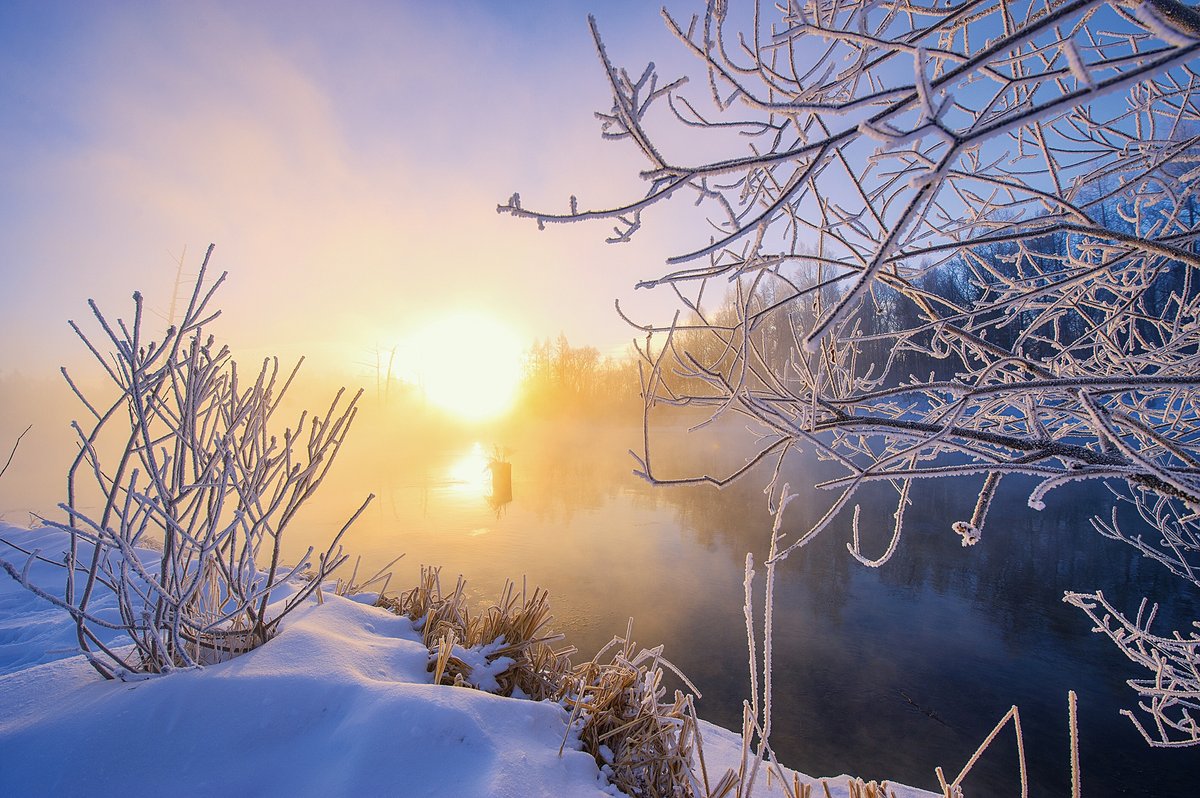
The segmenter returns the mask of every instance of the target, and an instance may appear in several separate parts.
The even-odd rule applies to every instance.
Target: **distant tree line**
[[[538,415],[619,414],[622,410],[640,407],[640,387],[637,362],[630,356],[622,357],[604,356],[593,346],[572,346],[565,335],[561,333],[555,339],[545,338],[534,342],[527,351],[521,405],[524,410]]]

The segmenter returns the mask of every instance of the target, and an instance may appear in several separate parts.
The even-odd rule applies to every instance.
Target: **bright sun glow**
[[[412,376],[423,390],[429,402],[467,421],[481,421],[497,417],[511,408],[515,402],[522,374],[523,343],[513,330],[495,318],[475,313],[458,313],[435,320],[412,335],[406,348]]]

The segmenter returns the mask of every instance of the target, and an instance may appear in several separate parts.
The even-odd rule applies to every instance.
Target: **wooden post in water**
[[[489,463],[492,477],[492,503],[500,507],[512,501],[512,467],[510,462],[498,460],[494,460]]]

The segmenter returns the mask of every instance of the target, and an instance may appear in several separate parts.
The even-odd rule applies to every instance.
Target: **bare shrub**
[[[215,662],[256,647],[272,637],[283,617],[298,606],[345,560],[338,541],[371,500],[370,496],[312,563],[312,549],[290,568],[281,562],[281,547],[287,527],[327,474],[354,420],[357,395],[344,402],[340,391],[323,415],[301,414],[295,425],[276,432],[273,418],[300,365],[282,373],[277,359],[268,360],[248,383],[226,349],[205,331],[220,313],[209,306],[225,275],[206,285],[210,246],[181,322],[153,340],[145,329],[142,297],[134,293],[134,320],[111,322],[94,303],[89,303],[101,333],[100,344],[71,321],[71,326],[90,351],[118,394],[101,404],[85,395],[64,369],[63,374],[89,414],[85,424],[73,423],[80,446],[67,477],[66,522],[46,522],[69,533],[69,548],[61,562],[67,581],[61,598],[34,585],[9,562],[2,566],[23,584],[67,611],[77,624],[79,646],[95,669],[107,678],[129,678]],[[92,612],[94,601],[102,591],[115,595],[119,618],[111,621]],[[123,631],[133,643],[131,651],[102,641],[103,629]],[[279,607],[271,604],[276,591],[289,580],[288,594]]]

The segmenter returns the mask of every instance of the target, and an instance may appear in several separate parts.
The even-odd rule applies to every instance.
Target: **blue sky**
[[[114,313],[126,314],[132,290],[142,290],[151,308],[165,314],[181,252],[191,273],[209,242],[216,243],[215,268],[229,271],[221,331],[242,357],[303,353],[336,369],[376,346],[390,346],[432,317],[466,307],[491,312],[529,337],[565,333],[574,341],[615,349],[633,336],[611,309],[615,297],[657,318],[652,299],[634,295],[635,280],[657,275],[672,248],[670,223],[648,231],[632,245],[605,246],[603,226],[568,226],[546,231],[495,213],[495,204],[520,190],[527,206],[562,206],[572,192],[586,205],[613,203],[639,190],[639,156],[627,146],[602,142],[592,112],[609,106],[605,80],[587,34],[587,3],[549,1],[516,3],[5,3],[0,16],[0,239],[3,243],[0,334],[7,343],[0,369],[45,374],[82,354],[65,321],[85,316],[89,296]],[[640,71],[646,61],[680,58],[652,2],[591,3],[614,59]]]

